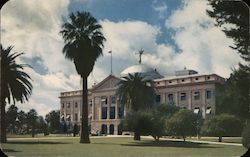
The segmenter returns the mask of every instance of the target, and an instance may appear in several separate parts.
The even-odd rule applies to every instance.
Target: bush
[[[189,110],[185,109],[182,109],[176,113],[167,121],[166,128],[168,135],[174,136],[176,137],[181,136],[185,142],[186,135],[187,136],[191,136],[196,134],[196,119],[197,121],[196,115]]]
[[[234,116],[233,115],[225,114],[220,114],[222,115],[217,115],[210,118],[206,119],[202,127],[201,132],[202,135],[213,136],[217,136],[219,137],[218,141],[221,142],[222,140],[222,136],[240,136],[240,135],[242,131],[242,125],[240,120]]]
[[[245,148],[249,149],[250,147],[250,123],[248,123],[245,127],[242,134],[242,143]]]

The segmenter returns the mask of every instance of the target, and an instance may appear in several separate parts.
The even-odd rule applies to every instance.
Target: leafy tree
[[[47,122],[48,123],[50,132],[59,132],[60,130],[60,111],[58,110],[54,110],[50,112],[44,117],[46,117],[45,119]]]
[[[177,112],[181,109],[180,108],[174,105],[164,104],[160,104],[162,105],[156,106],[157,107],[153,110],[152,111],[152,119],[151,117],[152,123],[151,130],[149,134],[154,137],[155,140],[159,140],[159,138],[166,134],[166,120],[170,118]]]
[[[217,109],[221,113],[228,113],[233,114],[240,118],[243,122],[248,123],[250,122],[250,87],[249,89],[250,83],[250,54],[249,56],[250,48],[249,31],[250,27],[249,22],[249,8],[246,4],[241,1],[227,0],[222,0],[216,1],[212,0],[208,0],[210,5],[212,6],[212,10],[208,10],[207,12],[211,17],[216,19],[218,26],[222,28],[227,37],[234,39],[234,45],[230,46],[232,48],[236,50],[240,55],[242,59],[246,61],[244,64],[239,63],[239,70],[234,70],[229,80],[224,87],[223,87],[216,93],[220,95]],[[250,137],[250,131],[249,134]]]
[[[242,122],[244,122],[248,119],[250,119],[250,112],[249,114],[250,109],[249,106],[250,102],[249,98],[250,84],[250,69],[249,69],[245,66],[240,66],[239,70],[234,70],[230,77],[224,85],[218,88],[217,95],[216,104],[217,104],[216,108],[216,112],[219,114],[224,113],[232,114],[236,116],[241,119]]]
[[[96,59],[102,54],[103,42],[106,40],[101,31],[102,27],[92,15],[88,12],[78,12],[74,13],[71,13],[69,17],[70,17],[70,21],[63,24],[60,32],[64,39],[65,45],[63,49],[63,54],[64,52],[66,58],[74,62],[77,72],[81,76],[83,80],[83,84],[82,101],[83,106],[82,109],[82,117],[81,130],[80,143],[90,143],[89,137],[88,126],[88,101],[87,97],[88,93],[87,84],[87,79],[90,73],[93,69]]]
[[[169,118],[172,116],[181,109],[180,108],[180,107],[173,105],[166,104],[162,104],[158,106],[157,107],[156,109],[158,114],[162,116],[166,116],[164,117]]]
[[[227,37],[232,38],[234,41],[234,46],[230,46],[232,48],[238,51],[238,52],[244,60],[249,61],[250,61],[249,53],[250,49],[249,32],[249,8],[244,3],[240,1],[228,0],[208,0],[210,5],[212,6],[212,10],[208,10],[207,12],[210,17],[215,18],[217,23],[216,25],[222,28]],[[229,24],[233,25],[232,28],[224,25]]]
[[[147,109],[151,107],[155,99],[154,100],[155,95],[155,91],[150,80],[145,80],[145,78],[138,73],[133,74],[135,75],[130,74],[126,77],[123,78],[118,84],[117,95],[121,104],[124,104],[128,108],[134,112],[141,110]],[[134,140],[140,140],[140,133],[135,131],[134,136]]]
[[[140,135],[150,135],[152,126],[153,126],[152,115],[150,112],[140,111],[136,111],[138,112],[132,112],[128,113],[123,121],[123,129],[126,131],[130,131],[138,134],[139,135],[136,140],[140,140]]]
[[[31,109],[27,114],[27,124],[29,129],[31,126],[32,133],[32,137],[36,136],[35,135],[35,130],[37,126],[37,123],[38,115],[35,109]]]
[[[27,114],[23,111],[22,110],[18,112],[17,115],[17,125],[16,123],[18,130],[17,132],[23,134],[27,132],[28,132],[27,129]]]
[[[31,95],[32,89],[31,79],[29,75],[24,72],[23,69],[29,65],[25,64],[17,64],[15,60],[20,56],[24,54],[22,53],[11,53],[11,51],[13,47],[9,47],[6,49],[4,49],[1,44],[1,104],[0,108],[1,112],[0,117],[1,128],[0,137],[1,142],[3,143],[7,142],[6,135],[6,112],[5,114],[6,98],[8,103],[12,102],[10,101],[12,100],[14,104],[16,101],[20,101],[22,103],[26,101],[28,101],[29,96]]]
[[[15,105],[11,105],[8,109],[6,114],[7,118],[8,124],[7,124],[9,128],[10,128],[12,133],[15,132],[15,129],[17,117],[18,109]]]
[[[237,136],[241,134],[242,129],[242,125],[239,119],[232,115],[226,114],[220,114],[222,115],[217,115],[213,117],[206,119],[201,129],[201,133],[204,135],[213,136],[217,136],[219,137],[218,141],[221,142],[222,140],[222,136]]]
[[[166,131],[168,135],[177,136],[182,136],[185,142],[186,136],[191,136],[196,134],[196,115],[189,110],[185,109],[182,109],[176,113],[168,120],[167,119]]]
[[[250,147],[250,124],[248,123],[244,128],[243,132],[242,133],[242,143],[245,148],[249,149]]]
[[[37,133],[44,133],[44,135],[48,135],[48,130],[46,122],[43,117],[44,116],[38,116],[36,121],[36,125]]]

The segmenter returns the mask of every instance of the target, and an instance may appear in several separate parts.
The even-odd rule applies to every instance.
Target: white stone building
[[[225,83],[225,79],[216,74],[208,74],[202,75],[193,70],[188,70],[186,69],[176,72],[175,76],[168,77],[164,77],[159,74],[156,69],[151,68],[143,64],[138,64],[129,67],[123,71],[119,77],[112,75],[107,76],[104,80],[92,87],[89,91],[88,99],[89,103],[89,120],[91,127],[91,133],[110,134],[122,134],[122,131],[119,126],[121,120],[126,113],[126,109],[123,109],[116,98],[116,89],[118,88],[117,83],[122,79],[120,78],[130,74],[139,73],[148,78],[153,80],[157,93],[156,100],[156,104],[161,104],[166,103],[189,109],[196,113],[201,113],[203,117],[216,112],[215,90],[217,85]],[[70,91],[66,92],[62,92],[59,97],[61,105],[60,111],[61,119],[68,123],[80,125],[81,109],[82,105],[81,98],[81,91]]]

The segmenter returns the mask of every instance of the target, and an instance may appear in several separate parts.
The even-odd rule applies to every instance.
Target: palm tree
[[[118,84],[117,94],[120,102],[120,104],[125,104],[129,110],[136,112],[140,110],[142,110],[147,109],[151,107],[155,99],[155,91],[152,85],[152,81],[148,80],[145,80],[145,76],[144,78],[140,73],[135,73],[134,75],[130,74],[126,77],[123,78]],[[134,136],[134,140],[140,140],[140,134],[136,132],[135,132]]]
[[[30,76],[23,71],[24,67],[26,67],[29,65],[25,64],[16,64],[15,59],[21,55],[23,55],[23,53],[13,53],[11,54],[12,47],[11,46],[4,50],[1,44],[1,108],[1,117],[0,115],[1,121],[0,120],[1,126],[1,135],[0,133],[1,138],[0,138],[2,143],[3,143],[7,142],[6,135],[6,116],[5,114],[6,98],[8,103],[10,103],[12,99],[13,103],[17,102],[15,101],[19,101],[22,103],[28,100],[30,96],[32,91],[33,86],[32,88],[31,80]]]
[[[77,72],[81,76],[83,84],[82,89],[83,87],[82,98],[82,113],[81,130],[80,143],[90,143],[89,137],[88,124],[88,105],[87,96],[88,92],[87,87],[87,79],[89,75],[93,69],[95,62],[100,55],[102,55],[103,42],[106,40],[101,31],[102,27],[92,15],[88,12],[76,12],[76,14],[72,13],[70,15],[70,21],[63,24],[60,32],[64,39],[65,45],[63,49],[63,53],[65,54],[65,58],[70,60],[74,62]]]

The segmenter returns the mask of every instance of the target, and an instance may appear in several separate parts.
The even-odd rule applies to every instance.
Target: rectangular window
[[[68,103],[67,106],[67,108],[70,108],[70,103]]]
[[[212,91],[208,90],[206,92],[206,97],[207,99],[211,99],[212,95]]]
[[[119,118],[123,118],[124,116],[124,107],[119,107],[118,111],[119,110],[118,116]]]
[[[67,121],[71,121],[71,116],[68,114],[67,113],[66,119]]]
[[[111,96],[111,103],[114,104],[116,103],[116,96]]]
[[[185,101],[186,99],[186,93],[181,93],[181,101]]]
[[[196,114],[198,114],[200,112],[200,108],[199,107],[195,107],[193,112]]]
[[[62,103],[62,108],[64,108],[64,103]]]
[[[78,115],[79,114],[75,113],[75,121],[78,121]]]
[[[194,100],[199,100],[200,98],[200,93],[201,92],[197,91],[195,92],[194,93]]]
[[[102,104],[108,104],[108,101],[106,96],[102,96],[101,99]]]
[[[102,119],[107,119],[107,107],[102,107]]]
[[[110,119],[115,119],[115,107],[110,107]]]
[[[78,103],[76,101],[75,103],[75,108],[79,107],[78,106]]]
[[[158,104],[161,100],[161,95],[156,95],[156,102],[158,102]]]
[[[175,102],[174,101],[174,95],[172,94],[168,94],[168,101],[171,103]]]
[[[206,110],[206,114],[211,114],[211,107],[207,107]]]

